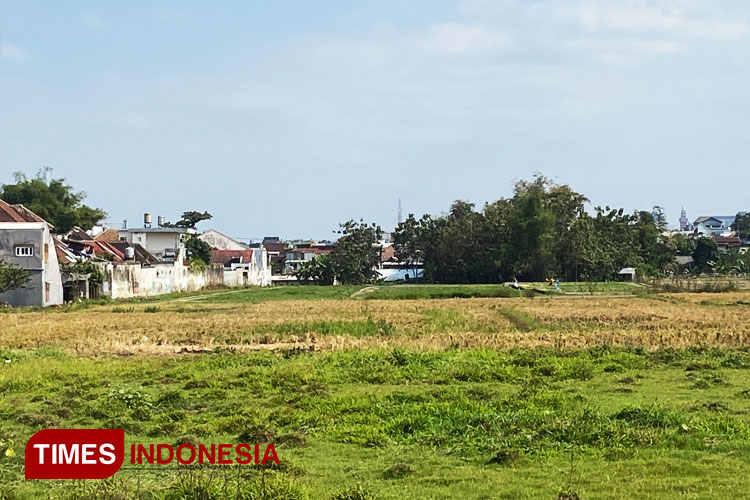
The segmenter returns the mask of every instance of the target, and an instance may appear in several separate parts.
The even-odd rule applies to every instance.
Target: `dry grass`
[[[0,348],[56,347],[83,355],[103,353],[152,354],[199,351],[221,347],[243,350],[294,348],[334,349],[352,347],[398,346],[426,349],[440,349],[452,346],[493,348],[555,346],[562,347],[586,347],[602,344],[656,347],[696,345],[737,346],[750,344],[750,310],[747,293],[661,295],[653,298],[463,299],[426,300],[306,300],[227,304],[161,303],[157,312],[147,312],[148,305],[135,305],[119,310],[109,305],[71,312],[51,311],[0,315]],[[360,326],[369,326],[367,335],[350,333]],[[518,322],[528,318],[528,325],[520,329]]]

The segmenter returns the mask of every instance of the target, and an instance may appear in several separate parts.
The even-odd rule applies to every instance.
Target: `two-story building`
[[[50,224],[22,205],[12,205],[0,200],[0,260],[19,266],[29,272],[30,280],[24,287],[0,293],[0,302],[7,302],[14,306],[46,306],[63,304],[62,279],[57,257],[54,240],[50,232]]]

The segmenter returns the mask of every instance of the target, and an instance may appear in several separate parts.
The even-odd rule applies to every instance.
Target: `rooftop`
[[[19,223],[27,222],[36,223],[41,222],[46,223],[46,221],[22,205],[18,204],[11,205],[0,199],[0,222],[21,222]]]

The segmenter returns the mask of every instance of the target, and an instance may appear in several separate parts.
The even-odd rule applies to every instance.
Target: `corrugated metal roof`
[[[46,223],[46,221],[22,205],[18,204],[11,205],[0,199],[0,222],[41,222]]]

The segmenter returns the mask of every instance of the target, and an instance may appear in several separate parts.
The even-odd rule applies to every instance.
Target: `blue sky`
[[[511,194],[514,180],[540,172],[585,194],[596,204],[646,210],[661,204],[674,225],[684,204],[691,219],[704,214],[732,214],[750,205],[747,118],[750,114],[750,3],[737,1],[540,0],[217,2],[35,2],[4,0],[0,2],[0,182],[9,182],[15,170],[31,175],[45,165],[88,194],[87,203],[107,209],[112,220],[138,221],[145,210],[175,220],[183,210],[207,210],[215,216],[209,225],[236,237],[330,237],[338,222],[360,217],[389,228],[395,224],[399,196],[405,213],[441,213],[457,198],[481,203]]]

